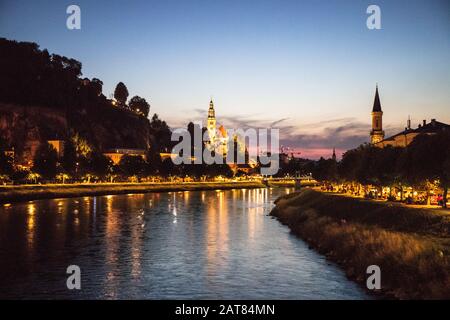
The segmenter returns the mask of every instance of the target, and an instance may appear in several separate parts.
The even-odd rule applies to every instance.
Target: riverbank
[[[142,193],[155,192],[184,191],[219,190],[236,189],[266,188],[266,186],[260,182],[256,181],[247,181],[243,182],[191,182],[169,183],[109,183],[87,184],[62,184],[40,185],[2,186],[0,186],[0,203],[7,203],[34,200],[42,199],[61,198],[85,196],[93,196],[115,194]]]
[[[279,181],[275,180],[269,180],[271,179],[267,180],[267,185],[270,187],[289,187],[291,188],[296,186],[295,180],[283,180]],[[304,187],[312,187],[317,185],[317,182],[314,180],[308,181],[310,180],[305,180],[301,181],[301,186]]]
[[[278,199],[271,214],[290,227],[292,231],[306,241],[315,249],[343,267],[348,277],[366,287],[366,270],[369,265],[378,265],[381,270],[381,294],[386,297],[392,297],[402,299],[450,299],[450,215],[437,213],[427,209],[410,208],[400,205],[339,196],[307,189]]]

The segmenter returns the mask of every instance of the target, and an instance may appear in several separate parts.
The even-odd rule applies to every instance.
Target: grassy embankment
[[[17,186],[0,186],[0,203],[4,203],[42,199],[103,195],[112,194],[143,193],[152,192],[186,191],[205,190],[247,188],[262,188],[266,186],[259,182],[251,182],[202,182],[180,183],[112,183],[90,184],[27,185]]]
[[[378,265],[381,270],[381,292],[384,296],[405,299],[450,299],[450,215],[427,209],[409,208],[399,204],[372,201],[327,194],[312,190],[303,190],[302,192],[291,194],[276,201],[276,205],[271,214],[290,227],[293,232],[302,238],[318,251],[342,266],[349,277],[365,286],[367,276],[366,270],[369,265]]]

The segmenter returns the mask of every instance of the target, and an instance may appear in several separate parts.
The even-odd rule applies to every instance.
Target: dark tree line
[[[64,180],[89,180],[93,179],[108,180],[113,176],[125,178],[132,176],[143,177],[147,175],[206,175],[211,176],[219,174],[229,175],[228,166],[218,167],[214,165],[195,170],[187,166],[174,166],[170,158],[161,159],[160,153],[170,153],[173,146],[170,127],[155,114],[149,122],[149,148],[145,162],[142,157],[124,156],[118,165],[113,165],[110,160],[102,154],[96,138],[89,127],[99,121],[106,123],[120,122],[117,107],[147,117],[151,107],[144,98],[135,95],[128,101],[129,91],[123,82],[118,83],[114,91],[115,105],[102,94],[103,82],[99,79],[82,78],[82,65],[79,61],[55,54],[51,54],[46,50],[40,50],[36,43],[18,42],[0,38],[0,102],[20,105],[43,106],[65,112],[68,120],[69,130],[65,139],[63,156],[59,157],[54,149],[43,139],[35,155],[31,171],[14,166],[12,157],[5,152],[13,147],[4,142],[0,145],[0,175],[3,181],[9,179],[20,182],[29,180],[30,173],[33,181],[54,181],[60,177]],[[127,141],[130,147],[142,147],[141,144],[135,146],[136,141]]]
[[[0,182],[24,183],[51,182],[90,182],[138,181],[152,177],[168,178],[189,176],[193,178],[213,178],[219,176],[232,177],[233,173],[227,164],[198,165],[174,165],[170,157],[161,158],[159,153],[149,151],[145,157],[134,155],[123,155],[118,164],[114,164],[111,159],[100,152],[85,145],[85,140],[72,138],[65,141],[63,154],[59,157],[56,150],[48,143],[42,143],[36,152],[31,170],[13,167],[13,158],[5,154],[6,149],[0,146]]]
[[[55,54],[51,54],[45,49],[41,51],[36,43],[26,42],[19,42],[0,38],[0,102],[23,105],[36,105],[49,107],[68,112],[79,109],[97,109],[111,106],[102,92],[103,83],[100,79],[94,78],[90,80],[86,78],[81,78],[82,72],[82,64],[78,60]],[[113,95],[121,106],[145,117],[149,114],[150,106],[145,99],[135,95],[127,106],[128,90],[123,82],[119,82]]]
[[[150,104],[143,98],[135,95],[127,102],[129,94],[127,87],[123,82],[119,82],[113,95],[119,105],[115,105],[102,94],[103,82],[97,78],[81,78],[82,72],[82,65],[79,61],[55,54],[51,54],[46,50],[40,50],[36,43],[12,41],[0,37],[0,102],[28,106],[42,106],[65,112],[68,123],[68,131],[66,137],[59,137],[67,140],[65,144],[68,151],[62,158],[57,161],[58,170],[50,169],[55,161],[52,153],[45,142],[45,137],[41,137],[43,141],[41,147],[36,155],[36,161],[33,170],[38,170],[43,177],[50,177],[63,171],[73,176],[76,168],[78,172],[95,172],[103,175],[106,161],[102,157],[100,148],[108,148],[104,141],[99,141],[91,128],[96,123],[102,123],[103,127],[113,127],[116,137],[122,137],[116,133],[121,129],[114,123],[120,123],[122,115],[120,109],[127,110],[146,118],[150,111]],[[147,135],[151,145],[150,158],[158,162],[159,152],[166,152],[170,150],[172,144],[170,140],[171,132],[167,124],[155,114],[148,124],[148,132],[146,128],[147,124],[138,121],[132,117],[126,118],[128,127],[135,123]],[[93,149],[88,160],[86,155],[81,156],[70,155],[71,143],[71,135],[76,131],[88,140]],[[0,175],[19,176],[12,164],[12,157],[0,151]],[[143,138],[138,141],[128,140],[129,147],[136,148],[142,148],[147,138]],[[4,140],[4,146],[0,146],[0,150],[10,150],[15,145],[9,145]]]
[[[80,103],[80,97],[78,94],[78,89],[80,85],[79,77],[81,76],[81,64],[79,61],[55,54],[51,54],[46,50],[39,50],[39,46],[35,43],[11,41],[0,37],[0,96],[3,102],[12,103],[16,103],[24,105],[40,105],[51,106],[57,108],[64,108],[68,106],[72,106]]]
[[[320,181],[347,183],[357,183],[364,186],[371,185],[379,188],[388,187],[392,190],[397,189],[402,192],[404,186],[408,186],[427,191],[429,202],[429,191],[434,186],[439,186],[443,191],[443,205],[447,203],[447,193],[450,186],[450,132],[442,132],[431,135],[419,135],[405,148],[391,147],[379,148],[372,145],[366,144],[346,152],[340,162],[322,159],[310,165],[310,169],[314,178]]]

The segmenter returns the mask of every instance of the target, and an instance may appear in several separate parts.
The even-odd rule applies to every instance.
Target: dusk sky
[[[140,95],[151,103],[151,113],[157,113],[173,128],[184,126],[190,121],[205,119],[211,95],[215,101],[217,121],[228,127],[280,127],[282,144],[298,148],[304,157],[330,156],[334,146],[338,154],[369,140],[370,117],[376,82],[379,86],[386,135],[392,134],[405,127],[408,114],[415,126],[424,119],[450,123],[450,0],[396,1],[348,1],[342,0],[316,1],[218,1],[32,1],[0,0],[0,37],[21,41],[33,41],[52,52],[77,59],[83,63],[83,76],[100,78],[104,83],[103,93],[109,97],[118,81],[126,83],[131,96]],[[75,3],[81,7],[81,30],[67,30],[66,25],[66,7]],[[366,26],[367,8],[372,3],[381,7],[381,30],[369,30]]]

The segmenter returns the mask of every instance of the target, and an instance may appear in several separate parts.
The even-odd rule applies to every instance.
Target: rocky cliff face
[[[16,163],[26,163],[32,159],[36,150],[42,141],[58,139],[63,140],[67,139],[71,134],[78,133],[81,137],[85,138],[92,147],[100,151],[112,148],[136,148],[145,149],[149,148],[150,134],[150,128],[148,119],[130,112],[110,107],[101,107],[95,110],[86,109],[62,111],[43,107],[0,104],[0,134],[10,147],[14,147]]]
[[[62,113],[51,109],[40,107],[30,107],[11,105],[0,104],[0,133],[1,137],[15,152],[15,159],[20,163],[26,163],[31,160],[41,141],[52,139],[65,139],[68,130],[66,118]]]
[[[80,111],[68,113],[68,123],[70,128],[78,133],[100,151],[112,148],[131,148],[148,149],[150,146],[150,124],[147,118],[137,115],[132,112],[120,109],[116,107],[109,106],[105,107],[100,107],[96,110],[88,109],[83,109]]]

